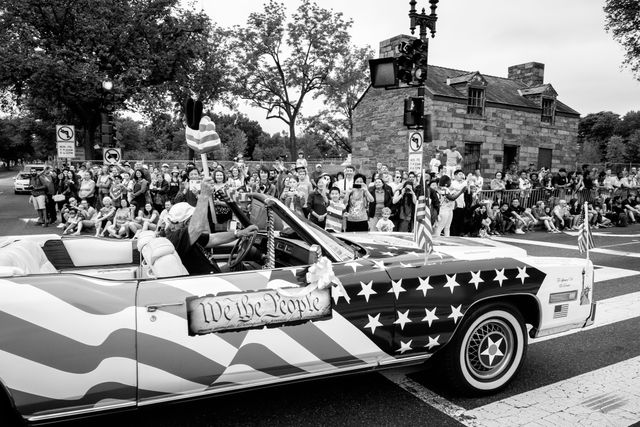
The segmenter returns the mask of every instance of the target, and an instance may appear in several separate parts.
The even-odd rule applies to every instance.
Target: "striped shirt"
[[[332,230],[336,232],[342,232],[343,214],[345,207],[344,203],[330,201],[329,205],[326,209],[327,212],[325,228],[327,230]]]

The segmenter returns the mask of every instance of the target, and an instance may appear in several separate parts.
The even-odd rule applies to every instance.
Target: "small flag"
[[[216,131],[215,123],[207,116],[203,116],[200,120],[198,129],[196,130],[187,126],[185,130],[186,141],[189,148],[191,148],[196,154],[203,154],[212,151],[221,144],[220,138]]]
[[[425,251],[425,255],[431,253],[433,248],[432,231],[430,203],[430,197],[427,195],[429,190],[424,179],[424,173],[422,173],[420,185],[421,191],[418,197],[418,202],[416,206],[416,217],[414,231],[415,242]]]
[[[584,211],[584,220],[579,228],[578,237],[578,245],[580,253],[584,253],[591,249],[595,248],[591,231],[589,225],[587,205],[585,202]]]

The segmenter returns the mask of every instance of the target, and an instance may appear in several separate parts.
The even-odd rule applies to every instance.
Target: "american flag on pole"
[[[431,218],[430,201],[428,194],[429,190],[424,178],[424,172],[422,170],[420,184],[421,191],[418,197],[418,202],[416,206],[416,213],[414,231],[415,242],[425,251],[425,256],[432,252],[433,247]]]
[[[580,253],[588,253],[589,249],[593,249],[595,247],[591,230],[589,226],[588,211],[588,206],[586,202],[583,209],[584,211],[584,220],[579,228],[578,239],[578,245]]]

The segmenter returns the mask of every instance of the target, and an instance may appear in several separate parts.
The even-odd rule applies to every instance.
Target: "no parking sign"
[[[122,156],[121,149],[119,148],[103,148],[103,162],[106,164],[115,164],[121,161]]]

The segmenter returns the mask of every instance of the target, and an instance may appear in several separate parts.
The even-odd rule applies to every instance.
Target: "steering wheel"
[[[257,234],[257,230],[253,230],[250,234],[240,237],[236,242],[229,255],[228,262],[228,266],[231,270],[241,263],[248,254],[256,238]]]

